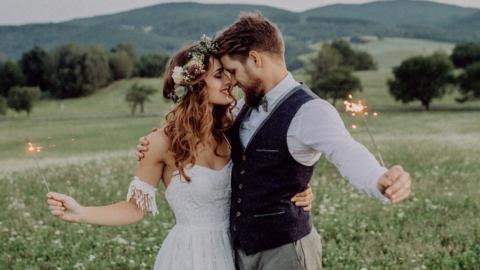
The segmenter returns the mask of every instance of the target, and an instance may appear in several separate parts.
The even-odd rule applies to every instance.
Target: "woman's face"
[[[231,104],[234,100],[232,93],[233,83],[231,78],[225,71],[219,60],[215,58],[212,58],[211,66],[207,75],[204,80],[206,84],[204,90],[207,91],[208,99],[211,104],[218,105],[227,105]]]

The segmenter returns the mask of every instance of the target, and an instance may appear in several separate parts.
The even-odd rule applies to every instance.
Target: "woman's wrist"
[[[87,216],[88,211],[88,207],[80,206],[79,210],[78,221],[76,222],[81,223],[88,223]]]

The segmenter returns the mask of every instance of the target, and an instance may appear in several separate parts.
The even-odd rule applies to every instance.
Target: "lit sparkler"
[[[40,153],[42,148],[41,146],[37,146],[32,143],[27,139],[29,138],[25,138],[26,141],[28,145],[28,152],[33,153],[33,157],[38,170],[40,173],[42,177],[43,183],[46,187],[48,192],[50,192],[48,184],[46,180],[46,178],[42,172],[38,162],[35,156],[36,153]]]
[[[351,112],[353,116],[360,115],[364,122],[368,133],[377,153],[378,156],[383,167],[386,167],[382,156],[379,150],[379,148],[375,141],[375,140],[370,130],[366,116],[368,116],[367,107],[367,105],[360,100],[359,99],[356,103],[353,99],[352,95],[351,94],[347,97],[349,97],[350,101],[344,101],[345,107],[347,112]],[[374,112],[373,115],[378,117],[378,113]],[[352,128],[356,128],[355,124],[354,126],[353,124]]]

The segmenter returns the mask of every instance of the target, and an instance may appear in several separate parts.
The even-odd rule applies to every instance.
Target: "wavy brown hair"
[[[218,148],[226,138],[225,133],[230,128],[233,123],[233,116],[232,111],[235,106],[229,105],[222,106],[218,105],[211,105],[208,100],[208,95],[207,91],[203,91],[206,85],[205,78],[213,66],[214,57],[206,55],[204,64],[206,72],[195,80],[185,85],[190,87],[191,91],[188,91],[186,95],[180,98],[172,110],[166,116],[166,124],[164,130],[166,135],[170,141],[170,149],[173,153],[176,166],[181,175],[189,182],[191,179],[185,172],[184,167],[189,164],[195,165],[197,154],[197,146],[208,143],[212,138],[215,142],[214,154],[218,156],[222,156],[218,152]],[[176,85],[172,77],[173,69],[177,66],[183,67],[191,58],[190,54],[197,44],[192,44],[176,53],[169,61],[164,75],[163,94],[165,98],[170,99],[175,90]]]

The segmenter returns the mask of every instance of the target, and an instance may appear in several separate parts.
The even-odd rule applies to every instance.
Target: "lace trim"
[[[145,212],[149,212],[155,215],[159,213],[157,207],[156,203],[155,196],[157,189],[145,182],[141,180],[135,175],[134,178],[131,182],[129,186],[126,200],[129,201],[132,197],[135,198],[136,204],[138,208]]]

